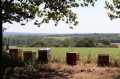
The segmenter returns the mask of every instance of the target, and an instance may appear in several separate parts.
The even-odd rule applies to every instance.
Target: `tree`
[[[22,22],[26,21],[27,22],[35,18],[36,16],[36,15],[40,18],[44,17],[43,18],[42,21],[35,20],[34,24],[39,26],[43,23],[49,23],[50,19],[51,20],[55,21],[55,26],[57,26],[59,21],[62,20],[62,21],[66,21],[67,24],[72,24],[77,25],[78,23],[77,18],[77,14],[72,12],[72,10],[70,10],[70,8],[75,7],[79,7],[79,6],[83,7],[87,6],[87,8],[90,3],[93,7],[94,5],[97,0],[81,0],[83,1],[77,0],[1,0],[1,10],[2,14],[1,19],[2,24],[7,22],[12,23],[14,22],[12,21],[18,22]],[[116,15],[114,15],[110,13],[108,13],[108,16],[112,19],[116,18],[120,18],[120,10],[119,12],[120,6],[120,1],[118,0],[113,0],[113,6],[111,3],[110,5],[108,1],[106,1],[106,6],[105,8],[109,9],[114,13],[116,13]],[[21,25],[25,25],[25,23],[21,23]],[[4,26],[2,29],[5,30]],[[71,25],[70,28],[72,28]],[[44,8],[41,8],[42,7]],[[118,10],[115,10],[116,9]]]
[[[102,44],[107,45],[107,46],[111,44],[111,41],[107,38],[103,38],[102,40]]]
[[[79,47],[94,47],[95,45],[93,38],[86,37],[84,38],[81,39],[81,38],[77,41],[76,46]]]
[[[66,39],[63,44],[63,47],[72,47],[76,44],[75,43],[74,41],[70,39]]]
[[[109,16],[111,20],[117,18],[119,18],[120,20],[120,0],[113,0],[113,4],[111,4],[107,1],[105,1],[106,6],[105,7],[105,8],[110,10],[112,13],[109,12],[108,15]]]
[[[66,18],[66,23],[70,23],[74,22],[74,25],[77,25],[78,23],[78,21],[76,21],[77,17],[76,13],[74,13],[70,10],[69,9],[69,8],[74,7],[79,7],[79,4],[74,1],[76,0],[2,0],[1,3],[2,15],[1,20],[2,24],[8,22],[12,24],[14,20],[16,22],[21,22],[25,21],[27,22],[35,18],[36,16],[36,15],[40,18],[44,17],[42,18],[44,19],[40,22],[39,23],[37,19],[34,24],[39,26],[43,23],[49,23],[49,19],[50,21],[51,19],[56,22],[55,23],[55,24],[57,27],[58,21],[62,20],[65,21],[64,17],[65,18],[66,16],[67,20]],[[26,25],[23,23],[21,23],[21,25]],[[42,4],[43,8],[40,8]]]
[[[39,40],[39,41],[34,42],[31,46],[32,47],[46,47],[47,45],[48,44],[44,41]]]
[[[34,19],[36,16],[37,14],[38,18],[42,18],[43,17],[42,21],[35,20],[34,24],[39,26],[43,23],[49,23],[50,20],[53,20],[55,22],[55,26],[57,26],[59,21],[62,20],[62,21],[66,21],[66,23],[70,25],[71,24],[77,25],[78,23],[77,18],[77,14],[72,12],[72,10],[70,10],[70,8],[75,7],[79,7],[79,6],[83,7],[87,6],[87,8],[90,3],[93,7],[94,5],[97,0],[81,0],[83,1],[77,0],[1,0],[1,10],[2,14],[1,19],[2,24],[8,22],[12,24],[14,22],[12,21],[19,22],[25,22],[25,21],[27,22]],[[106,8],[111,10],[111,11],[116,13],[116,16],[111,15],[113,14],[108,14],[110,18],[120,18],[120,11],[115,10],[114,8],[119,9],[120,9],[120,1],[118,0],[113,0],[113,5],[110,5],[109,2],[106,1]],[[21,23],[21,25],[25,25],[25,23]],[[3,30],[6,30],[4,29],[6,28],[2,27]],[[70,28],[72,29],[71,25]]]

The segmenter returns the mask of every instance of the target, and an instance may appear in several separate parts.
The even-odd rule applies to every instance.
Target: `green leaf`
[[[71,29],[73,29],[73,27],[71,26],[68,27]]]

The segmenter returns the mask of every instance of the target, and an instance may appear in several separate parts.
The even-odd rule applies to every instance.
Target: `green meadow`
[[[58,40],[63,40],[71,38],[72,37],[42,37],[45,38]]]
[[[86,48],[72,47],[50,47],[51,49],[51,54],[52,60],[60,61],[61,62],[65,62],[66,60],[66,52],[79,52],[80,61],[83,62],[87,62],[88,60],[94,63],[98,61],[97,60],[98,54],[109,54],[110,56],[111,61],[113,62],[117,59],[120,59],[120,48]],[[28,51],[32,50],[36,50],[37,52],[37,57],[38,55],[38,49],[40,49],[40,47],[16,47],[19,49],[23,49],[23,51],[27,51],[30,50]],[[15,48],[11,48],[9,49],[13,49]]]

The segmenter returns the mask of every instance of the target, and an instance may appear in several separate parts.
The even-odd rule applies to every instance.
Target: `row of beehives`
[[[9,49],[9,54],[12,55],[18,56],[18,57],[23,59],[26,60],[31,59],[35,59],[36,60],[37,59],[41,61],[42,62],[43,61],[44,62],[48,62],[51,58],[51,49],[49,48],[41,48],[43,49],[39,49],[38,52],[38,58],[36,54],[37,54],[35,50],[29,51],[24,51],[21,49]]]
[[[38,58],[36,57],[37,55],[36,56],[36,51],[24,51],[21,49],[9,49],[9,54],[12,54],[17,56],[21,58],[28,59],[29,58],[33,59],[37,59],[43,62],[47,62],[51,60],[51,49],[49,48],[41,48],[43,49],[39,49],[38,52]],[[77,64],[78,61],[79,63],[79,53],[77,52],[67,52],[66,54],[66,58],[67,64],[69,64],[73,65]],[[98,65],[109,65],[110,63],[110,61],[109,54],[98,54]],[[23,56],[22,54],[23,51]]]

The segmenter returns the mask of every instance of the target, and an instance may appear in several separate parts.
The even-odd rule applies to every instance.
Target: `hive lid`
[[[80,53],[78,52],[66,52],[69,53]]]
[[[33,51],[22,51],[25,53],[36,53],[36,50],[31,50]]]
[[[23,49],[8,49],[11,50],[23,51]]]
[[[98,56],[109,56],[109,54],[98,54]]]
[[[32,53],[36,53],[36,50],[32,50]]]

